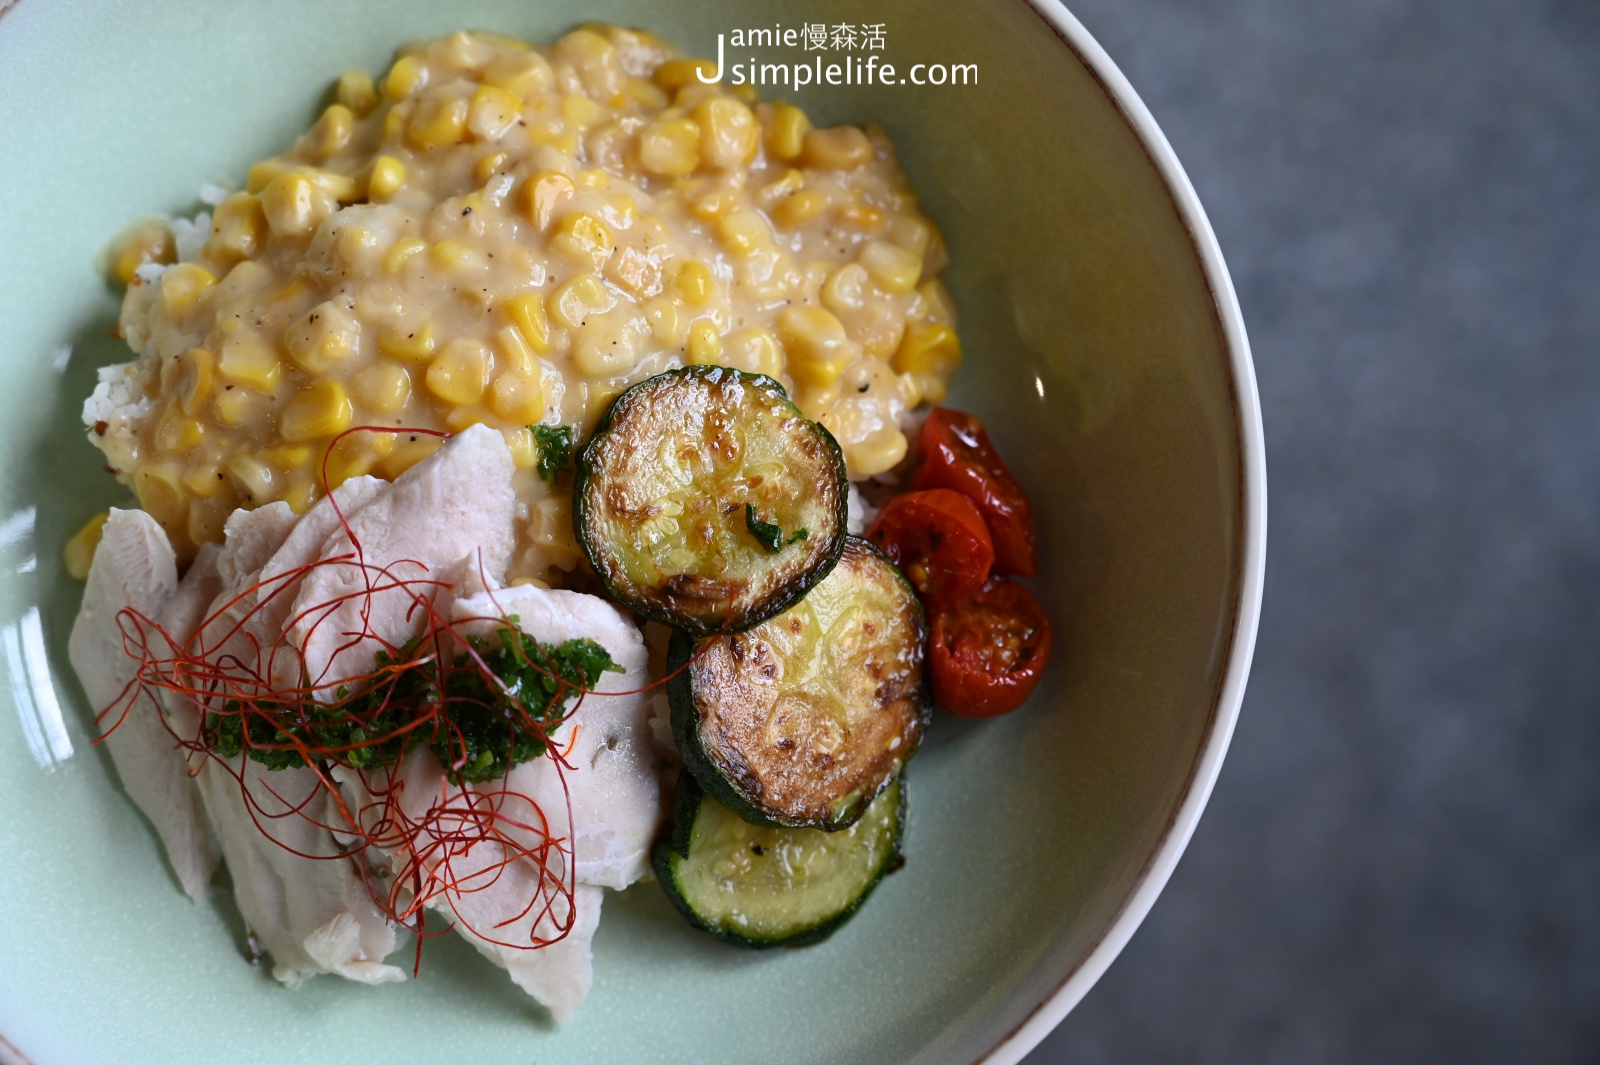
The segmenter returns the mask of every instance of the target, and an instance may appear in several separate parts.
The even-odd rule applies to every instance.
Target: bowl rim
[[[1148,914],[1182,856],[1210,796],[1229,745],[1243,699],[1258,630],[1264,573],[1267,512],[1264,430],[1249,343],[1237,297],[1217,239],[1197,195],[1169,142],[1129,81],[1081,22],[1058,0],[1022,0],[1096,80],[1120,112],[1156,168],[1190,236],[1205,281],[1212,294],[1218,323],[1229,359],[1240,458],[1241,512],[1240,580],[1225,670],[1214,699],[1206,736],[1180,800],[1157,847],[1119,913],[1090,952],[1068,969],[1054,989],[979,1059],[980,1065],[1014,1065],[1039,1044],[1076,1006],[1111,965]],[[0,1033],[0,1065],[29,1065],[21,1051]],[[1,18],[20,0],[0,0]]]
[[[1160,895],[1188,844],[1218,777],[1242,704],[1258,631],[1264,576],[1267,512],[1264,434],[1259,397],[1247,334],[1238,300],[1216,236],[1195,191],[1169,142],[1129,81],[1081,22],[1058,0],[1022,0],[1087,70],[1118,109],[1159,173],[1186,228],[1213,301],[1229,363],[1240,459],[1240,578],[1225,666],[1213,703],[1205,739],[1191,769],[1189,779],[1160,842],[1118,914],[1093,948],[1063,974],[1058,985],[979,1059],[980,1065],[1014,1065],[1036,1046],[1080,1002],[1125,947]]]

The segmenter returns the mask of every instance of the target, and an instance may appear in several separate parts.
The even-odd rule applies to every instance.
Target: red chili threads
[[[446,620],[435,607],[435,596],[446,588],[418,559],[399,559],[380,566],[369,562],[334,493],[327,493],[352,550],[279,573],[242,590],[180,637],[131,607],[117,614],[125,651],[137,664],[134,679],[98,716],[108,737],[145,698],[169,709],[158,715],[178,746],[189,753],[190,773],[225,772],[238,785],[244,807],[258,830],[277,847],[308,860],[352,861],[381,914],[418,935],[413,974],[420,970],[422,939],[446,933],[427,928],[425,907],[442,907],[477,938],[505,948],[539,949],[566,938],[576,921],[574,845],[533,798],[509,787],[510,766],[500,785],[451,784],[443,773],[407,783],[406,774],[416,738],[443,739],[447,750],[468,750],[454,713],[485,702],[451,693],[451,671],[473,670],[508,713],[506,729],[531,736],[554,766],[562,790],[567,826],[573,823],[567,756],[577,739],[575,724],[562,750],[551,735],[591,693],[530,659],[516,641],[508,641],[520,663],[555,682],[555,696],[547,705],[529,706],[509,690],[466,634],[484,623],[507,627],[504,616]],[[358,603],[359,627],[338,633],[329,668],[349,651],[377,647],[372,668],[352,676],[306,678],[306,658],[287,634],[303,630],[302,647],[339,608]],[[322,567],[354,568],[360,579],[357,590],[305,608],[276,623],[265,647],[251,626],[274,601],[296,595],[305,577]],[[493,890],[518,871],[531,871],[522,907],[485,927],[472,916],[473,895]],[[404,594],[416,634],[401,647],[384,639],[370,624],[374,598]],[[308,853],[286,843],[273,827],[294,817],[329,833],[339,853]],[[303,797],[281,794],[270,768],[251,765],[251,752],[291,765],[298,761],[314,780]],[[363,431],[449,436],[438,431],[359,425],[338,436],[323,454],[322,483],[326,490],[328,457],[344,436]],[[236,719],[241,747],[232,759],[217,751],[219,730]],[[403,699],[395,693],[406,675],[421,675],[427,682]],[[637,695],[668,682],[671,675],[637,688],[603,695]],[[526,938],[501,931],[527,921]],[[334,817],[318,815],[325,794]],[[464,763],[456,758],[450,768],[459,775]]]

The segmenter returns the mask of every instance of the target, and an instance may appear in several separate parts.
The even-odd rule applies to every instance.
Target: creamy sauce
[[[574,424],[581,438],[627,385],[687,363],[718,363],[777,377],[804,412],[837,435],[852,475],[867,476],[893,468],[906,454],[905,419],[916,405],[940,400],[961,358],[949,298],[938,278],[946,259],[937,230],[921,215],[882,131],[845,126],[816,131],[799,109],[696,79],[696,65],[646,33],[597,26],[572,32],[547,49],[465,32],[404,50],[379,85],[360,73],[341,77],[337,99],[289,152],[251,168],[247,187],[216,206],[209,240],[192,259],[130,284],[120,325],[139,358],[107,400],[91,401],[94,440],[186,558],[202,543],[220,541],[227,514],[282,498],[301,514],[331,485],[364,473],[392,479],[436,448],[440,439],[406,430],[456,431],[480,422],[502,431],[518,465],[518,552],[512,574],[556,584],[581,558],[571,529],[570,494],[538,479],[532,424]]]

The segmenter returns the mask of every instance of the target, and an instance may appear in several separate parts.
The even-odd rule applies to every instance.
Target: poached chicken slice
[[[195,900],[206,894],[218,849],[194,781],[189,777],[186,754],[164,722],[158,701],[141,692],[130,701],[116,702],[131,694],[140,663],[127,652],[119,612],[129,608],[149,621],[138,623],[153,655],[169,658],[175,650],[153,629],[178,589],[174,551],[159,524],[145,512],[112,509],[87,578],[83,604],[69,639],[69,657],[96,712],[114,707],[101,724],[113,730],[105,741],[127,792],[155,827],[182,887]],[[185,633],[169,633],[180,643]]]
[[[437,575],[471,555],[487,582],[503,580],[514,544],[513,460],[500,432],[478,424],[460,433],[388,486],[327,539],[319,559],[326,562],[355,554],[359,543],[361,560],[319,566],[307,574],[297,594],[289,628],[290,642],[300,650],[308,684],[329,692],[349,678],[370,672],[377,651],[398,648],[423,628],[425,620],[418,601],[431,602],[443,583]]]
[[[272,957],[274,977],[293,987],[324,971],[369,984],[404,980],[405,971],[382,962],[396,948],[397,932],[375,903],[359,856],[344,856],[340,833],[350,822],[319,774],[308,767],[269,771],[245,758],[210,756],[196,774],[209,813],[218,827],[241,913]],[[324,543],[340,525],[339,513],[355,515],[387,486],[373,478],[353,478],[298,519],[285,507],[236,513],[227,524],[218,569],[226,577],[212,605],[209,623],[198,638],[212,661],[234,660],[245,676],[267,677],[281,629],[303,576],[297,571],[319,558]]]
[[[456,620],[516,617],[518,629],[543,644],[554,647],[570,639],[591,638],[603,646],[625,673],[604,673],[592,693],[569,705],[569,716],[553,738],[573,770],[562,770],[550,757],[540,758],[514,767],[506,780],[509,790],[532,797],[556,824],[556,832],[566,834],[566,809],[570,802],[578,882],[621,890],[644,875],[648,867],[649,851],[661,814],[659,771],[660,756],[648,724],[647,652],[638,628],[619,608],[597,597],[577,592],[523,585],[456,600],[451,608]],[[491,634],[499,625],[487,620],[461,626],[463,633]]]

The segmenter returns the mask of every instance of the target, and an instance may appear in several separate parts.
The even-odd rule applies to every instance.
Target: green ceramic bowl
[[[1010,1062],[1019,1058],[1084,995],[1145,915],[1188,839],[1218,771],[1243,692],[1259,607],[1265,505],[1259,410],[1241,319],[1215,239],[1177,161],[1132,90],[1079,24],[1051,0],[877,0],[753,5],[739,0],[528,0],[164,3],[153,0],[16,0],[0,6],[0,431],[5,473],[0,511],[0,924],[0,1056],[49,1065],[88,1063],[525,1062]],[[118,300],[94,268],[104,243],[136,216],[192,210],[200,182],[239,180],[247,163],[280,150],[308,122],[329,79],[349,66],[380,70],[397,42],[470,26],[547,40],[586,18],[648,26],[701,55],[715,52],[716,32],[751,27],[881,23],[890,62],[977,63],[977,87],[837,86],[792,94],[821,121],[879,120],[891,133],[929,214],[945,228],[968,362],[952,402],[982,414],[1039,509],[1044,573],[1037,585],[1057,625],[1057,664],[1030,706],[990,723],[938,717],[914,766],[908,863],[836,937],[814,948],[752,954],[690,930],[649,883],[609,899],[595,949],[595,989],[573,1024],[556,1031],[500,972],[451,939],[429,945],[420,981],[374,989],[323,978],[294,994],[241,959],[239,917],[226,899],[195,906],[180,893],[149,828],[121,793],[64,652],[80,589],[61,570],[60,546],[88,515],[121,498],[77,424],[96,366],[125,357],[109,334]]]

